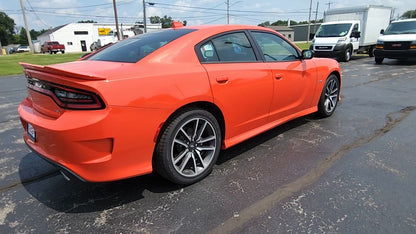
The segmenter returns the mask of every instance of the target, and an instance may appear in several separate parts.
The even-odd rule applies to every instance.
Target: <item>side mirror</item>
[[[310,59],[314,57],[314,51],[312,50],[302,50],[302,59]]]
[[[360,38],[361,36],[361,35],[360,31],[354,31],[352,32],[350,37],[353,38]]]
[[[385,30],[383,29],[381,29],[380,32],[380,34],[384,34]]]

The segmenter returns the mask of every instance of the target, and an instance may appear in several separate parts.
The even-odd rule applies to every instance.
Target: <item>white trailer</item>
[[[351,57],[352,52],[367,51],[370,57],[374,56],[374,50],[380,31],[388,26],[391,20],[392,7],[368,5],[367,6],[342,8],[327,10],[324,14],[324,21],[318,29],[312,42],[311,49],[315,51],[315,56],[320,57],[335,57],[343,61],[349,61]]]

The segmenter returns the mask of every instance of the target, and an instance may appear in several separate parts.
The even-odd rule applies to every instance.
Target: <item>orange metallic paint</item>
[[[259,61],[254,63],[201,64],[193,47],[208,37],[231,30],[262,30],[281,35],[269,29],[249,26],[198,26],[193,28],[197,30],[173,41],[136,63],[128,63],[82,60],[69,63],[46,66],[33,65],[22,63],[26,75],[38,79],[94,93],[102,98],[106,108],[99,110],[70,110],[61,108],[49,97],[29,89],[28,96],[21,104],[18,109],[25,131],[29,122],[33,126],[37,134],[36,143],[25,133],[24,138],[29,147],[46,158],[69,170],[84,180],[93,182],[114,180],[146,174],[152,172],[152,159],[157,137],[162,126],[175,111],[187,105],[198,102],[210,103],[218,107],[224,117],[225,125],[224,148],[237,144],[251,137],[290,120],[316,111],[318,101],[327,77],[334,71],[339,77],[341,73],[337,61],[328,59],[316,59],[277,63]]]

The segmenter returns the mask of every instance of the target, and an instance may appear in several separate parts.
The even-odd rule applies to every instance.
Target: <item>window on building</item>
[[[71,42],[67,42],[67,45],[73,45],[73,43]]]
[[[74,35],[88,35],[88,31],[74,31]]]

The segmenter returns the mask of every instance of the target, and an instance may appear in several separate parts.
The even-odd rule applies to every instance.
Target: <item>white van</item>
[[[389,25],[392,8],[391,7],[368,5],[369,6],[352,7],[333,9],[327,10],[324,15],[324,21],[317,31],[310,47],[311,50],[314,50],[316,57],[333,57],[345,62],[349,61],[353,52],[367,52],[371,58],[372,57],[378,36],[381,29],[385,28]]]
[[[385,31],[381,29],[381,34],[384,34],[378,38],[376,48],[374,52],[375,54],[375,60],[376,64],[381,64],[385,58],[396,59],[404,60],[410,58],[416,58],[416,19],[409,19],[405,20],[394,21],[390,24]]]

